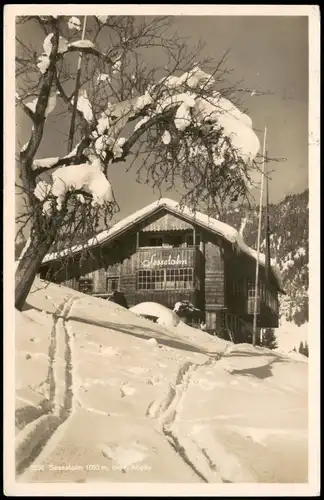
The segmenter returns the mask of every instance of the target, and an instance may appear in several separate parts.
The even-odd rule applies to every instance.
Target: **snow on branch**
[[[221,96],[219,92],[214,92],[212,97],[208,98],[198,98],[193,112],[197,120],[203,122],[207,122],[219,125],[223,130],[223,135],[229,139],[233,147],[241,158],[248,161],[253,160],[256,156],[260,147],[260,143],[258,138],[252,128],[252,121],[249,116],[243,113],[229,100]]]
[[[74,30],[79,31],[81,30],[81,22],[79,18],[74,16],[72,16],[68,21],[68,27],[70,30]]]
[[[34,159],[32,169],[35,170],[38,175],[44,170],[54,168],[65,165],[69,165],[69,160],[74,160],[78,153],[79,148],[80,144],[79,142],[70,153],[62,157],[55,157],[40,159]]]
[[[45,74],[49,66],[50,62],[49,57],[45,54],[41,54],[38,58],[37,67],[42,74]]]
[[[96,16],[96,17],[101,24],[106,24],[109,16]]]
[[[55,63],[59,48],[60,42],[59,28],[57,20],[53,20],[53,33],[51,39],[51,49],[49,59],[49,66],[41,81],[41,83],[38,98],[33,103],[29,103],[29,107],[25,106],[32,114],[33,123],[34,122],[30,139],[26,148],[20,152],[21,168],[21,178],[25,186],[30,186],[31,180],[30,171],[34,157],[37,151],[41,141],[43,133],[45,120],[49,113],[52,112],[56,104],[56,94],[53,93],[52,88],[56,68]],[[31,205],[33,206],[34,200],[32,196],[29,196]]]
[[[44,40],[43,45],[44,53],[49,57],[51,53],[52,49],[52,43],[53,33],[50,33]],[[68,41],[63,36],[59,36],[59,43],[57,51],[58,54],[66,52],[68,49]]]
[[[103,171],[103,166],[99,158],[92,158],[92,162],[83,164],[66,166],[57,168],[51,175],[44,176],[38,180],[34,193],[37,198],[43,202],[43,212],[50,215],[53,209],[52,200],[54,199],[56,203],[56,209],[61,211],[65,195],[70,191],[80,191],[91,196],[91,206],[101,206],[107,203],[114,203],[114,199],[111,185]],[[84,202],[84,195],[81,201]]]
[[[37,159],[33,161],[33,168],[43,168],[48,169],[53,167],[59,162],[60,158],[58,157],[51,157],[53,158],[38,159],[37,161]]]
[[[254,159],[260,147],[259,141],[252,128],[252,121],[247,115],[238,110],[236,106],[217,92],[209,92],[208,96],[202,98],[201,86],[210,85],[213,80],[211,76],[196,67],[180,77],[170,77],[160,80],[159,84],[168,87],[168,93],[155,91],[153,87],[140,96],[113,104],[107,102],[106,109],[96,121],[87,95],[85,91],[78,98],[78,109],[87,121],[92,124],[92,131],[86,147],[105,162],[123,160],[139,136],[155,124],[165,121],[166,114],[171,112],[174,128],[166,128],[161,136],[161,142],[167,147],[172,141],[172,134],[177,133],[183,133],[189,126],[198,130],[209,129],[217,133],[224,138],[219,141],[206,144],[197,144],[193,138],[186,153],[191,158],[200,157],[213,162],[216,168],[224,164],[228,154],[247,162]],[[34,162],[34,168],[54,168],[58,164],[62,166],[64,159],[52,158]],[[138,119],[130,136],[120,137],[128,123]],[[74,155],[69,154],[66,158],[66,165],[75,161]],[[185,92],[185,86],[191,88]],[[196,87],[197,91],[192,90]]]
[[[196,67],[180,76],[161,79],[157,86],[152,86],[142,95],[113,104],[108,102],[100,117],[96,120],[86,91],[81,92],[78,99],[77,108],[91,126],[90,130],[73,151],[63,158],[55,157],[35,160],[32,167],[38,179],[35,195],[46,202],[45,210],[49,210],[51,205],[48,201],[49,196],[57,199],[57,209],[61,209],[64,197],[68,191],[77,190],[90,194],[94,204],[113,200],[111,186],[104,173],[107,163],[123,161],[140,136],[155,125],[160,132],[161,145],[165,148],[166,157],[176,154],[179,162],[202,160],[213,164],[217,170],[223,165],[228,165],[227,171],[241,168],[241,161],[247,163],[253,160],[257,154],[260,146],[259,141],[252,128],[252,120],[218,92],[212,92],[210,88],[214,78]],[[52,181],[46,183],[40,174],[46,170]],[[202,131],[206,142],[197,139]],[[131,132],[128,125],[135,120],[135,125]],[[172,149],[175,136],[177,147],[176,152]],[[204,94],[203,90],[207,85],[209,92]],[[80,154],[85,159],[85,163],[80,162]],[[237,174],[231,174],[233,179],[240,174],[239,170]],[[185,144],[181,139],[186,134]],[[232,163],[226,163],[229,156]]]
[[[69,43],[67,39],[63,36],[59,36],[59,43],[57,53],[58,58],[63,57],[65,53],[76,51],[81,52],[87,54],[91,54],[106,61],[113,67],[117,62],[112,61],[110,57],[96,49],[94,43],[89,40],[79,40]],[[37,66],[39,70],[42,74],[45,74],[49,66],[49,60],[52,48],[53,33],[51,33],[45,37],[43,44],[44,53],[38,56]],[[68,23],[69,29],[72,29],[72,23],[75,30],[79,31],[78,26],[77,18],[72,17]],[[72,22],[71,20],[75,20]]]
[[[77,40],[79,41],[72,42],[68,44],[68,49],[78,49],[76,50],[83,49],[94,49],[94,47],[95,47],[93,42],[89,40]]]
[[[76,51],[81,52],[85,54],[90,54],[102,59],[107,62],[113,66],[114,62],[112,60],[107,54],[102,52],[95,48],[95,46],[93,42],[89,40],[81,40],[69,43],[67,48],[67,52],[71,52]]]
[[[153,90],[159,86],[161,86],[167,89],[175,89],[186,86],[191,89],[195,89],[202,88],[208,89],[214,85],[215,81],[212,75],[210,75],[201,70],[197,65],[191,70],[184,73],[181,77],[173,76],[164,77],[160,80],[156,86],[153,86]]]
[[[44,114],[45,118],[55,109],[57,100],[57,92],[51,92],[50,97],[49,95],[47,106]],[[38,100],[38,96],[37,98],[30,102],[25,104],[25,105],[34,115],[36,112],[36,108]]]
[[[91,123],[94,117],[92,107],[88,98],[86,90],[81,90],[79,95],[78,98],[77,105],[77,109],[81,112],[85,119],[88,123]],[[73,97],[71,102],[73,105],[74,99],[74,98]]]

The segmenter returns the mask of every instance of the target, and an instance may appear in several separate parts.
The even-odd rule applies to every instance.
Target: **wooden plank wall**
[[[219,307],[224,306],[224,264],[219,239],[210,238],[210,236],[204,235],[207,237],[205,243],[205,304],[206,310],[215,311],[219,309]]]
[[[186,221],[169,213],[163,212],[165,213],[161,212],[148,219],[146,223],[140,226],[140,230],[144,232],[151,231],[161,231],[184,230],[193,229],[193,225]]]
[[[228,307],[228,311],[241,317],[246,321],[251,321],[251,316],[247,314],[247,306],[248,290],[249,284],[254,287],[255,281],[256,263],[255,259],[241,251],[234,250],[230,244],[225,243],[225,300]],[[278,317],[266,305],[261,303],[260,326],[265,322],[269,322],[268,326],[277,325]],[[264,266],[259,266],[259,283],[265,282],[265,271]],[[270,281],[269,289],[275,297],[277,294],[275,283]]]

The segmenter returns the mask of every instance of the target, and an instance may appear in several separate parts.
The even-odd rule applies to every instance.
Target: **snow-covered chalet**
[[[84,292],[106,298],[115,290],[123,292],[129,307],[144,301],[155,301],[172,309],[177,301],[188,300],[205,313],[205,322],[209,331],[217,331],[226,326],[237,336],[244,340],[252,331],[255,274],[256,270],[256,251],[246,245],[240,234],[228,225],[199,212],[194,212],[172,200],[163,198],[127,217],[88,242],[92,258],[81,259],[82,248],[77,246],[68,252],[62,269],[62,254],[48,254],[43,261],[40,276]],[[278,295],[281,291],[280,275],[276,266],[272,265],[267,283],[265,279],[265,256],[260,254],[258,327],[278,327]]]

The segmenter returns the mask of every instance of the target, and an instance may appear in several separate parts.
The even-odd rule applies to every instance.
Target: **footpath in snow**
[[[307,364],[282,354],[244,344],[234,345],[182,324],[168,327],[151,322],[113,303],[85,295],[70,289],[36,280],[23,313],[16,312],[16,460],[17,480],[23,482],[201,482],[231,482],[298,483],[307,482],[308,455],[307,416]]]

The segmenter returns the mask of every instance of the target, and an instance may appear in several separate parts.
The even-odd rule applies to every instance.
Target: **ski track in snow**
[[[217,357],[209,357],[205,363],[197,364],[189,361],[181,365],[177,374],[175,384],[168,383],[165,389],[163,397],[152,402],[147,409],[147,416],[156,420],[158,429],[165,437],[175,451],[203,482],[224,482],[212,457],[209,456],[205,448],[201,447],[193,438],[180,431],[180,427],[175,425],[179,418],[179,413],[184,399],[190,385],[193,374],[200,369],[208,366],[212,367],[222,356]]]
[[[74,409],[73,372],[72,347],[72,332],[68,329],[67,324],[71,310],[75,302],[79,300],[79,297],[69,297],[64,299],[62,303],[57,306],[57,310],[53,314],[53,325],[51,333],[51,338],[48,355],[49,363],[48,375],[45,384],[49,389],[48,393],[49,401],[47,413],[44,412],[37,420],[47,415],[52,415],[57,418],[57,425],[47,432],[45,438],[35,444],[33,452],[24,461],[16,460],[16,471],[18,475],[23,474],[37,458],[46,445],[49,440],[57,430],[69,417]],[[17,435],[17,442],[22,433],[26,434],[25,428]],[[33,421],[32,424],[37,424],[37,421]],[[25,439],[28,440],[28,433]]]
[[[223,447],[221,443],[210,439],[208,432],[200,432],[200,426],[212,418],[188,419],[184,422],[180,418],[184,401],[187,397],[189,388],[203,378],[199,377],[199,372],[203,371],[206,377],[206,369],[211,371],[220,360],[225,357],[231,345],[229,343],[222,354],[214,355],[206,355],[206,361],[199,363],[188,361],[183,362],[179,367],[174,380],[164,380],[164,390],[161,396],[151,402],[146,411],[146,418],[152,419],[155,423],[157,432],[163,436],[178,456],[197,476],[197,480],[207,483],[215,483],[234,482],[240,482],[241,474],[241,468],[238,459]],[[28,458],[17,463],[17,472],[22,478],[32,464],[40,455],[48,452],[48,442],[62,431],[70,416],[80,407],[99,415],[108,415],[103,411],[89,407],[85,408],[77,398],[77,377],[75,371],[77,366],[73,354],[73,328],[67,321],[74,318],[70,313],[74,305],[81,297],[68,297],[63,300],[53,315],[53,324],[48,355],[49,363],[48,375],[45,383],[49,389],[49,405],[48,414],[57,417],[57,424],[47,432],[46,438],[36,445]],[[256,435],[256,440],[263,441],[253,428],[249,430],[250,434]],[[193,422],[198,422],[191,431],[185,423]],[[228,418],[218,414],[213,420]],[[126,416],[121,414],[109,413],[109,415]],[[228,467],[223,465],[228,462]]]

